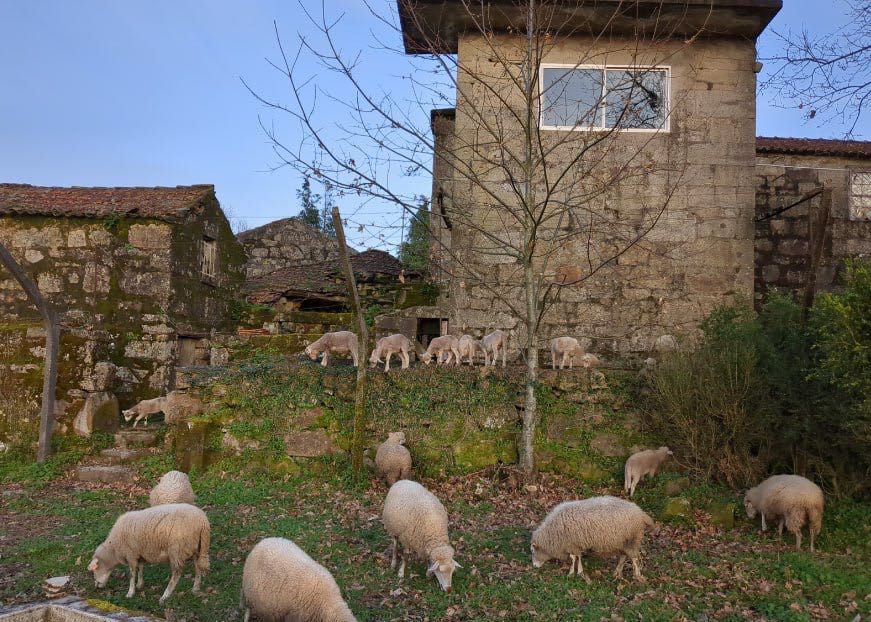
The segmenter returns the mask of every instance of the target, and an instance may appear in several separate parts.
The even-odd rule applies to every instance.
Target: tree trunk
[[[59,344],[59,324],[56,312],[42,295],[37,286],[27,275],[5,246],[0,242],[0,261],[22,287],[31,301],[37,308],[41,314],[46,335],[45,344],[44,374],[37,457],[37,462],[43,463],[50,454],[54,422],[55,398]]]
[[[522,417],[522,427],[519,446],[519,461],[521,469],[526,476],[532,476],[535,471],[534,443],[537,414],[537,402],[536,391],[538,383],[538,350],[536,340],[535,319],[537,315],[537,307],[533,280],[533,271],[531,266],[526,266],[524,271],[526,283],[527,307],[528,320],[526,324],[527,330],[525,388],[525,400]]]
[[[360,301],[343,227],[338,208],[332,207],[332,218],[349,291],[349,295],[358,325],[358,357],[353,430],[351,449],[352,467],[355,473],[359,475],[363,472],[363,453],[367,420],[366,413],[366,363],[368,359],[367,347],[368,343],[368,332]]]

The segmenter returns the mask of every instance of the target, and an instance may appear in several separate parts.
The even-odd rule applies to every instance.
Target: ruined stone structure
[[[336,240],[295,218],[286,218],[271,222],[265,225],[239,233],[237,237],[244,247],[247,256],[246,273],[248,278],[258,277],[285,268],[294,268],[301,265],[314,265],[338,258],[338,246]]]
[[[772,287],[784,292],[803,292],[811,278],[814,290],[828,289],[836,284],[845,259],[853,257],[871,257],[871,142],[759,137],[757,141],[756,194],[756,273],[755,296],[757,306]],[[817,230],[821,232],[817,270],[811,270]],[[831,190],[831,205],[825,206],[823,194],[814,194],[825,187]],[[828,218],[820,219],[820,211],[828,208]],[[802,202],[809,195],[815,196]]]
[[[78,412],[77,427],[93,429],[117,427],[117,410],[146,397],[154,397],[174,388],[174,371],[177,366],[222,363],[227,351],[211,347],[210,335],[234,328],[246,257],[232,233],[211,185],[165,188],[62,188],[0,183],[0,238],[59,312],[62,327],[58,395],[62,429]],[[6,383],[41,386],[43,334],[37,314],[16,282],[7,274],[0,277],[0,313],[4,319],[0,335],[0,375]]]
[[[648,235],[579,284],[566,286],[544,316],[541,348],[552,335],[571,334],[588,339],[594,349],[624,354],[649,350],[660,334],[692,331],[715,306],[732,299],[753,297],[756,38],[781,7],[779,0],[715,0],[706,3],[648,2],[650,12],[627,10],[612,21],[618,2],[607,0],[558,13],[576,34],[559,40],[548,50],[542,67],[577,69],[579,62],[604,72],[642,66],[661,73],[667,109],[653,131],[615,131],[610,152],[591,150],[591,159],[601,158],[595,173],[605,175],[626,166],[633,153],[650,165],[619,181],[594,207],[595,216],[561,225],[566,231],[601,228],[603,222],[637,222],[642,230],[649,207],[671,194],[668,205]],[[507,30],[523,33],[526,15],[508,2],[498,4],[494,25],[506,31],[488,39],[478,35],[460,1],[399,5],[407,53],[432,51],[428,42],[438,40],[438,52],[456,54],[459,62],[456,111],[435,111],[432,121],[435,141],[433,223],[441,227],[434,238],[435,274],[447,282],[445,305],[452,332],[481,332],[498,327],[510,331],[513,348],[525,346],[525,334],[503,300],[523,300],[521,265],[513,258],[493,252],[494,242],[481,232],[511,238],[519,233],[508,226],[490,196],[514,191],[497,164],[500,145],[481,128],[512,123],[511,98],[492,94],[507,92],[505,73],[493,59],[492,44],[521,59],[524,41]],[[545,249],[553,258],[548,268],[534,267],[557,283],[575,282],[590,260],[587,244],[566,241],[558,250]],[[544,143],[565,132],[592,131],[546,120],[542,111],[540,134]],[[595,260],[613,243],[626,245],[620,235],[604,232],[593,252]],[[444,162],[451,156],[470,172],[462,176]],[[515,146],[522,127],[505,132],[505,144]],[[549,155],[557,161],[572,162],[571,150]],[[598,34],[607,22],[608,36],[596,38],[581,33]],[[477,141],[494,142],[491,149]]]

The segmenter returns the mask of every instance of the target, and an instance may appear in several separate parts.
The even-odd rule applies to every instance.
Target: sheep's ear
[[[531,547],[533,550],[537,550],[538,548],[538,546],[535,542],[531,543]]]
[[[438,569],[439,565],[438,561],[434,561],[428,568],[426,574],[427,577],[429,577]]]
[[[88,566],[88,570],[92,572],[96,571],[98,568],[99,564],[99,560],[95,558],[93,559],[92,559]]]
[[[459,569],[463,568],[455,559],[454,564],[455,569]]]

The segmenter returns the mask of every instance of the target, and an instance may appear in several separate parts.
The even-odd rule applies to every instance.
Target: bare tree
[[[871,98],[871,0],[842,0],[847,9],[845,23],[839,30],[816,36],[805,29],[799,32],[775,32],[776,41],[783,47],[781,53],[762,60],[774,64],[775,68],[763,84],[763,90],[773,93],[777,104],[782,107],[799,107],[807,119],[819,118],[823,121],[839,120],[848,126],[847,135],[852,136],[866,114]],[[824,10],[831,10],[830,4]]]
[[[482,296],[497,301],[501,312],[482,311],[478,325],[499,323],[515,331],[525,365],[525,402],[519,446],[520,466],[529,475],[535,470],[533,446],[538,415],[536,396],[540,349],[546,344],[549,314],[567,297],[577,302],[590,282],[615,265],[620,257],[640,247],[667,209],[684,177],[688,147],[679,140],[670,141],[665,157],[653,156],[655,138],[667,129],[677,96],[669,94],[668,60],[693,43],[694,36],[654,26],[627,36],[613,36],[607,15],[594,33],[588,24],[564,20],[566,6],[577,10],[582,1],[517,0],[497,10],[470,0],[459,1],[465,33],[460,55],[421,21],[414,1],[400,0],[401,19],[416,32],[413,57],[403,56],[414,97],[410,100],[365,85],[360,55],[343,55],[336,29],[339,22],[325,13],[308,15],[315,40],[301,34],[293,53],[288,53],[276,28],[281,60],[273,65],[290,87],[290,104],[252,92],[268,108],[290,115],[304,129],[301,144],[286,144],[270,124],[260,122],[283,164],[326,179],[345,195],[389,203],[413,215],[419,205],[414,192],[403,193],[396,174],[436,176],[440,182],[429,227],[440,254],[438,269],[448,276],[456,307]],[[345,82],[340,93],[327,92],[300,68],[307,55]],[[458,100],[456,124],[444,139],[431,132],[429,111],[452,103]],[[348,117],[330,125],[319,118],[319,102],[328,99],[342,104]],[[403,40],[396,15],[383,15],[370,6],[373,17],[395,29],[397,42]],[[572,47],[571,60],[559,63],[561,46],[577,37],[589,44]],[[616,2],[612,19],[623,18],[627,8]]]
[[[0,242],[0,261],[22,287],[31,301],[41,314],[46,335],[45,340],[44,374],[37,456],[37,460],[40,464],[47,459],[51,450],[51,440],[54,424],[55,398],[59,344],[59,324],[56,312],[43,296],[35,283],[30,279],[6,247]]]

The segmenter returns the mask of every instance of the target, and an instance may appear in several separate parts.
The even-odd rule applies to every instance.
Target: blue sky
[[[301,180],[289,169],[269,172],[277,161],[257,122],[259,114],[293,144],[298,130],[294,124],[265,110],[242,86],[240,76],[266,95],[287,98],[279,77],[264,59],[277,57],[272,22],[277,21],[284,38],[290,41],[305,24],[299,5],[293,1],[163,0],[142,1],[94,0],[0,0],[0,62],[4,88],[0,101],[0,181],[50,185],[170,185],[212,182],[226,211],[250,227],[295,214],[299,208],[295,193]],[[373,34],[386,34],[356,0],[332,0],[330,11],[347,13],[341,29],[347,51],[363,50],[368,76],[382,88],[400,93],[406,84],[395,77],[404,71],[404,58],[372,49]],[[390,250],[397,237],[396,219],[377,206],[360,208],[351,197],[338,200],[343,213],[358,212],[349,236],[356,247],[380,245]],[[772,108],[762,97],[758,109],[758,133],[766,135],[828,137],[840,135],[841,127],[806,125],[798,112]],[[784,0],[785,7],[773,24],[773,29],[800,29],[805,22],[811,31],[821,32],[835,27],[844,17],[820,0]],[[763,35],[759,45],[761,58],[773,52],[774,37]],[[326,117],[342,118],[342,110],[323,102]],[[868,139],[871,135],[867,120],[857,133]],[[421,181],[420,192],[429,192],[428,184]]]

